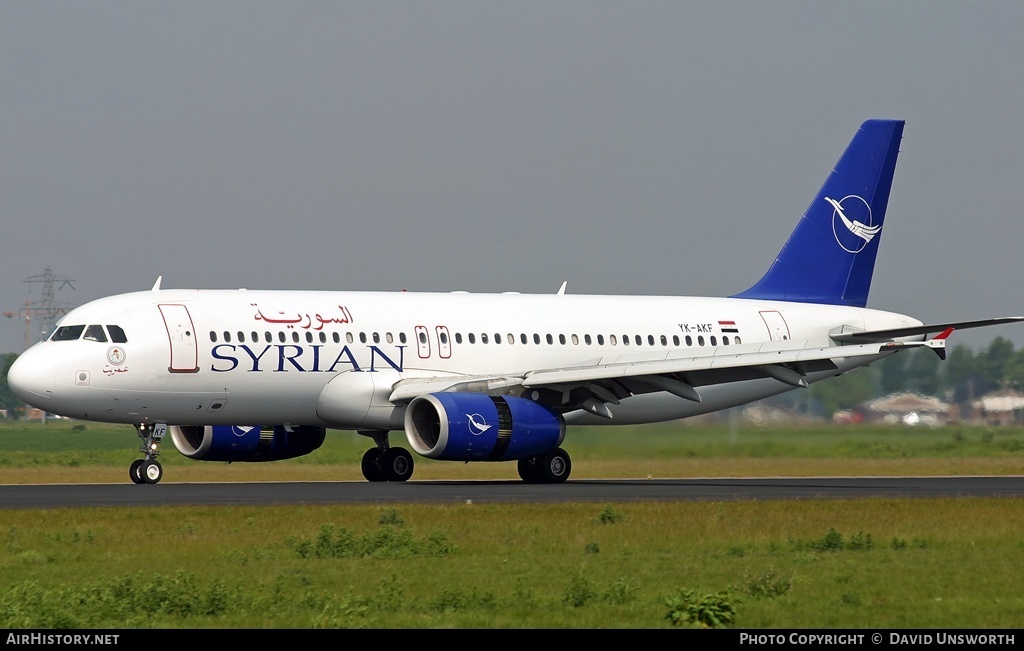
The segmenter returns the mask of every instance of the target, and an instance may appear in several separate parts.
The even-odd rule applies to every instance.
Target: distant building
[[[860,410],[864,422],[893,424],[939,426],[950,422],[951,406],[940,399],[911,392],[902,392],[888,395],[863,403]]]
[[[1017,425],[1024,424],[1024,395],[1017,391],[1007,390],[990,393],[976,400],[971,403],[973,418],[992,426],[1009,425]]]

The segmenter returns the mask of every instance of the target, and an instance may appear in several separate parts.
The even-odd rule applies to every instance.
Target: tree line
[[[1019,390],[1024,387],[1024,348],[1015,351],[1012,341],[997,336],[988,346],[976,352],[966,345],[960,344],[950,348],[944,362],[931,349],[919,348],[894,355],[863,369],[859,369],[830,380],[812,385],[809,394],[814,410],[827,417],[840,410],[853,408],[875,398],[899,392],[913,392],[961,405],[968,410],[973,401],[991,392],[1008,389]]]

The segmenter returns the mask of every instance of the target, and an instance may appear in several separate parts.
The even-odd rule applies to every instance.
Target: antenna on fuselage
[[[158,277],[152,288],[152,291],[156,291],[160,290],[161,280],[162,282],[162,276],[158,276]]]
[[[561,286],[557,292],[557,295],[564,295],[567,284],[567,281],[563,281],[562,285]]]

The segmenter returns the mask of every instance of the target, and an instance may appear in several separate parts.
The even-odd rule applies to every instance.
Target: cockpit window
[[[63,341],[76,340],[80,338],[85,328],[85,325],[75,325],[71,326],[62,326],[57,328],[51,338],[51,341]]]
[[[85,330],[84,339],[89,341],[106,342],[107,338],[102,326],[98,325],[88,325]]]
[[[127,343],[127,338],[123,330],[120,326],[114,325],[107,325],[106,327],[109,333],[112,342],[117,343]]]

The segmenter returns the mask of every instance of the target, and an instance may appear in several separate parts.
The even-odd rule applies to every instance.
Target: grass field
[[[246,628],[503,629],[526,628],[650,629],[709,626],[744,628],[922,628],[1015,629],[1024,626],[1024,598],[1018,585],[1024,544],[1023,500],[953,498],[529,505],[396,505],[372,506],[108,508],[0,511],[0,628]],[[798,427],[767,429],[737,426],[673,424],[657,427],[571,430],[565,446],[573,456],[573,477],[972,474],[1024,475],[1024,429],[937,429]],[[127,467],[139,445],[130,428],[61,423],[0,425],[0,483],[127,481]],[[165,444],[165,481],[356,479],[366,439],[342,433],[330,435],[324,448],[301,460],[263,464],[209,464],[187,460]],[[415,479],[515,477],[515,465],[430,462],[418,458]]]

